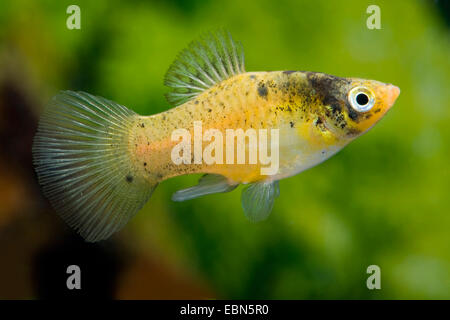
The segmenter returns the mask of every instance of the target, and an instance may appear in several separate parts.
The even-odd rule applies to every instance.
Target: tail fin
[[[153,184],[137,174],[129,157],[128,140],[133,120],[138,115],[125,107],[111,101],[82,92],[63,91],[53,98],[42,115],[33,144],[33,162],[44,193],[56,210],[68,224],[79,232],[86,241],[93,242],[105,239],[123,227],[142,207],[146,203],[157,184]]]

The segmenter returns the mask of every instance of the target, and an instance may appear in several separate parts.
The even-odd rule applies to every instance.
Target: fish
[[[245,67],[243,46],[224,30],[206,34],[194,41],[179,54],[167,72],[164,82],[170,91],[165,95],[173,108],[157,114],[142,116],[128,108],[113,101],[81,91],[62,91],[52,98],[41,115],[32,148],[34,167],[44,194],[63,220],[89,242],[104,240],[121,229],[147,202],[158,184],[170,178],[188,174],[203,174],[197,185],[175,192],[171,199],[175,201],[185,201],[209,194],[229,192],[242,184],[241,202],[245,216],[251,221],[258,222],[268,218],[280,193],[279,180],[298,174],[326,160],[374,126],[392,107],[400,93],[398,86],[373,80],[339,77],[320,72],[300,71],[280,71],[246,72]],[[273,167],[268,168],[268,159],[272,161]],[[239,150],[244,152],[239,160]],[[240,141],[237,132],[243,134]],[[194,140],[200,136],[200,142]]]

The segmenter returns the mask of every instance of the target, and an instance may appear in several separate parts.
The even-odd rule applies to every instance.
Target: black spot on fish
[[[196,99],[194,103],[197,104],[200,102],[197,100]]]
[[[355,136],[359,134],[360,132],[359,130],[351,128],[351,129],[348,130],[347,135],[350,136]]]
[[[144,123],[141,123],[141,127],[144,128],[145,127]]]
[[[285,71],[282,73],[288,75],[295,72],[297,71],[290,70],[286,70],[288,71]]]
[[[349,109],[348,107],[348,112],[349,118],[353,120],[354,121],[356,121],[358,118],[358,113],[350,107]]]
[[[257,90],[258,94],[260,97],[265,98],[267,99],[268,91],[268,90],[264,83],[260,83],[258,86]]]
[[[342,110],[342,109],[339,103],[335,101],[330,105],[331,107],[333,115],[334,114],[338,113],[336,112],[341,112]]]
[[[129,183],[133,182],[133,178],[129,173],[126,177],[126,181]]]
[[[209,108],[208,111],[209,112],[211,112],[213,110]]]
[[[363,117],[362,113],[359,113],[351,107],[346,96],[342,92],[342,88],[345,88],[352,82],[348,79],[320,73],[308,72],[307,77],[311,87],[316,93],[322,101],[323,104],[331,107],[333,113],[338,121],[342,111],[342,107],[345,106],[347,110],[349,118],[355,122],[359,122]]]
[[[290,123],[290,127],[293,128],[294,126],[294,122],[291,121]]]
[[[146,164],[148,163],[144,162],[144,166],[148,165]]]

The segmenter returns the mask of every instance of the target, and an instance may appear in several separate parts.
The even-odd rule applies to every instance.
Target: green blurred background
[[[152,299],[221,299],[336,299],[450,299],[450,103],[450,49],[448,1],[359,1],[230,0],[224,1],[177,0],[135,1],[44,1],[2,0],[0,7],[0,298],[92,297]],[[339,76],[367,78],[396,84],[402,92],[395,106],[375,128],[326,162],[299,175],[280,182],[281,193],[269,220],[254,225],[245,219],[240,204],[240,190],[225,194],[213,195],[182,203],[170,201],[171,193],[195,183],[199,176],[181,177],[162,183],[142,211],[120,232],[110,240],[95,244],[86,244],[69,230],[41,195],[31,164],[31,144],[39,114],[48,100],[61,89],[82,90],[114,100],[142,114],[152,114],[170,108],[164,97],[163,75],[178,52],[203,33],[223,26],[243,43],[246,54],[246,69],[250,71],[291,70],[319,71]],[[79,264],[82,271],[82,291],[68,291],[65,286],[66,266]],[[366,7],[375,3],[381,7],[381,30],[368,30]],[[73,3],[81,7],[81,30],[68,30],[66,8]],[[381,290],[368,290],[366,268],[373,263],[381,268]]]

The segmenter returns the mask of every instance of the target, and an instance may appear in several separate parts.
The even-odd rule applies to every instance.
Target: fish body
[[[137,168],[145,163],[143,174],[158,182],[181,174],[204,173],[221,174],[235,183],[250,183],[262,180],[278,180],[294,175],[327,159],[374,124],[387,109],[381,104],[375,108],[373,113],[366,113],[362,119],[353,119],[342,109],[351,108],[340,101],[334,101],[334,105],[329,105],[326,100],[331,98],[325,93],[319,93],[330,81],[344,90],[359,83],[364,84],[364,80],[353,80],[336,77],[321,73],[294,71],[278,71],[274,72],[249,72],[234,76],[207,90],[191,100],[173,109],[154,115],[135,118],[129,152],[133,153]],[[187,128],[193,138],[193,126],[195,121],[201,121],[203,131],[213,128],[221,131],[224,137],[226,129],[271,129],[275,128],[280,130],[279,138],[280,166],[277,174],[269,176],[260,174],[260,165],[238,164],[185,164],[177,165],[171,162],[171,151],[178,142],[171,139],[171,133],[178,128]],[[358,124],[362,121],[368,121],[362,127]],[[381,114],[371,119],[376,112]]]
[[[141,116],[114,102],[84,93],[64,92],[55,97],[46,109],[42,117],[33,148],[34,160],[39,179],[45,193],[64,219],[89,241],[105,239],[118,230],[140,209],[160,182],[183,174],[204,173],[198,185],[175,193],[173,199],[179,202],[212,193],[230,191],[240,184],[249,184],[242,194],[243,211],[250,220],[258,221],[267,218],[279,193],[278,180],[297,174],[327,159],[377,123],[394,103],[399,93],[398,87],[372,80],[337,77],[322,73],[297,71],[245,72],[242,49],[227,35],[219,34],[194,43],[179,56],[166,74],[166,84],[173,89],[168,95],[168,100],[177,106],[164,112],[149,116]],[[261,141],[268,141],[267,152],[276,163],[275,167],[268,168],[268,162],[262,164]],[[181,130],[187,136],[185,141],[175,134]],[[235,135],[239,129],[243,133],[241,143]],[[239,161],[239,145],[244,156]],[[174,160],[174,155],[181,155],[182,159]]]

